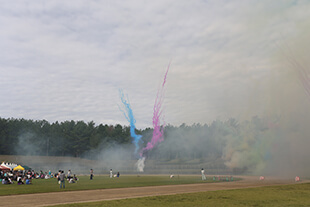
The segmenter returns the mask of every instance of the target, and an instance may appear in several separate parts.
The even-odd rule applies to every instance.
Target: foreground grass
[[[66,189],[60,189],[56,179],[34,179],[31,185],[17,185],[16,182],[11,185],[4,185],[0,184],[0,196],[6,195],[21,194],[40,193],[44,193],[66,191],[88,190],[99,189],[121,188],[130,187],[154,186],[165,185],[169,185],[188,184],[192,183],[213,182],[219,182],[217,181],[213,181],[212,178],[209,178],[205,181],[201,181],[201,176],[188,176],[184,175],[180,176],[176,176],[174,179],[170,179],[169,176],[154,176],[146,175],[140,176],[126,175],[119,178],[112,178],[112,179],[107,176],[95,176],[93,180],[89,180],[89,176],[83,176],[79,177],[79,182],[72,184],[66,183]]]
[[[202,206],[250,206],[270,206],[274,207],[293,206],[310,206],[310,182],[305,184],[299,184],[279,186],[261,187],[257,188],[219,191],[213,191],[197,193],[182,194],[165,196],[161,196],[140,198],[98,202],[61,205],[57,205],[57,207],[112,207],[116,206],[129,207],[142,207],[146,206],[150,207],[165,206],[183,207]]]

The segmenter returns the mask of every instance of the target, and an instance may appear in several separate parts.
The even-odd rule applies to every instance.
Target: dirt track
[[[86,191],[57,192],[50,193],[32,194],[23,195],[1,196],[1,206],[11,207],[12,206],[45,206],[69,203],[89,202],[93,201],[114,200],[128,198],[144,197],[149,196],[166,195],[186,193],[207,191],[211,191],[233,189],[247,188],[264,186],[288,184],[295,184],[294,180],[288,180],[273,178],[269,178],[259,182],[258,177],[252,177],[248,176],[246,177],[242,177],[244,180],[232,182],[210,183],[179,185],[160,186],[148,187],[123,188],[115,189],[90,190]]]

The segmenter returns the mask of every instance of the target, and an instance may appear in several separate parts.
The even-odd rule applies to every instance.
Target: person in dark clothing
[[[92,180],[94,175],[93,173],[93,169],[90,169],[90,180]]]

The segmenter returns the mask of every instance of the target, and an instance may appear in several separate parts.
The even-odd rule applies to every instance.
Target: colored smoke
[[[232,168],[247,169],[250,173],[278,175],[286,176],[307,175],[310,171],[309,149],[310,143],[309,135],[310,131],[309,125],[310,121],[310,59],[308,58],[310,49],[308,38],[310,33],[309,29],[305,30],[301,27],[300,33],[291,40],[287,38],[279,42],[274,55],[271,60],[273,64],[270,67],[269,73],[260,82],[257,86],[250,89],[248,99],[253,103],[259,103],[244,109],[244,111],[257,112],[261,109],[264,122],[258,124],[255,120],[245,123],[237,123],[237,125],[224,129],[230,133],[224,139],[223,158],[227,167]]]
[[[140,153],[140,157],[142,157],[145,152],[154,148],[156,145],[164,140],[163,136],[164,132],[164,126],[165,125],[161,126],[160,121],[162,114],[162,105],[164,97],[165,87],[166,80],[170,65],[171,64],[169,64],[164,77],[164,80],[160,89],[158,90],[153,110],[154,110],[153,115],[153,126],[154,128],[152,137],[151,141],[147,143],[146,147],[144,147]]]
[[[119,90],[121,100],[124,106],[124,110],[120,109],[123,113],[126,118],[130,124],[130,133],[132,138],[134,139],[133,142],[135,145],[135,153],[136,155],[139,149],[139,143],[142,137],[141,135],[137,135],[135,131],[136,127],[135,126],[136,121],[134,117],[133,112],[130,105],[128,97],[125,100],[124,94],[122,90]]]

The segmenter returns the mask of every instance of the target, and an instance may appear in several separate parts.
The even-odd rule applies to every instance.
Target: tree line
[[[0,118],[0,154],[5,155],[29,155],[52,156],[70,156],[79,157],[89,150],[97,148],[100,144],[105,143],[106,148],[112,145],[129,143],[131,140],[129,127],[124,127],[118,124],[114,126],[112,125],[106,125],[100,124],[97,127],[93,121],[86,123],[83,121],[69,121],[49,123],[47,120],[31,120],[10,118],[8,119]]]
[[[32,120],[8,118],[0,118],[0,154],[5,155],[28,155],[51,156],[64,156],[83,157],[87,156],[95,159],[94,155],[100,151],[108,150],[116,146],[122,146],[134,152],[134,148],[130,134],[130,126],[112,125],[102,124],[96,125],[93,121],[89,122],[79,121],[69,121],[49,123],[47,120]],[[151,159],[162,159],[166,160],[181,159],[201,159],[213,157],[215,159],[223,157],[228,143],[232,139],[242,141],[245,127],[251,125],[252,133],[254,141],[259,138],[259,134],[267,129],[262,120],[254,116],[252,120],[241,123],[234,119],[230,119],[226,121],[214,121],[208,125],[194,124],[190,126],[183,124],[177,127],[170,125],[165,126],[164,135],[164,141],[160,143],[152,150],[144,154]],[[141,130],[136,129],[136,133],[142,135],[141,148],[152,138],[153,129],[149,128]]]

